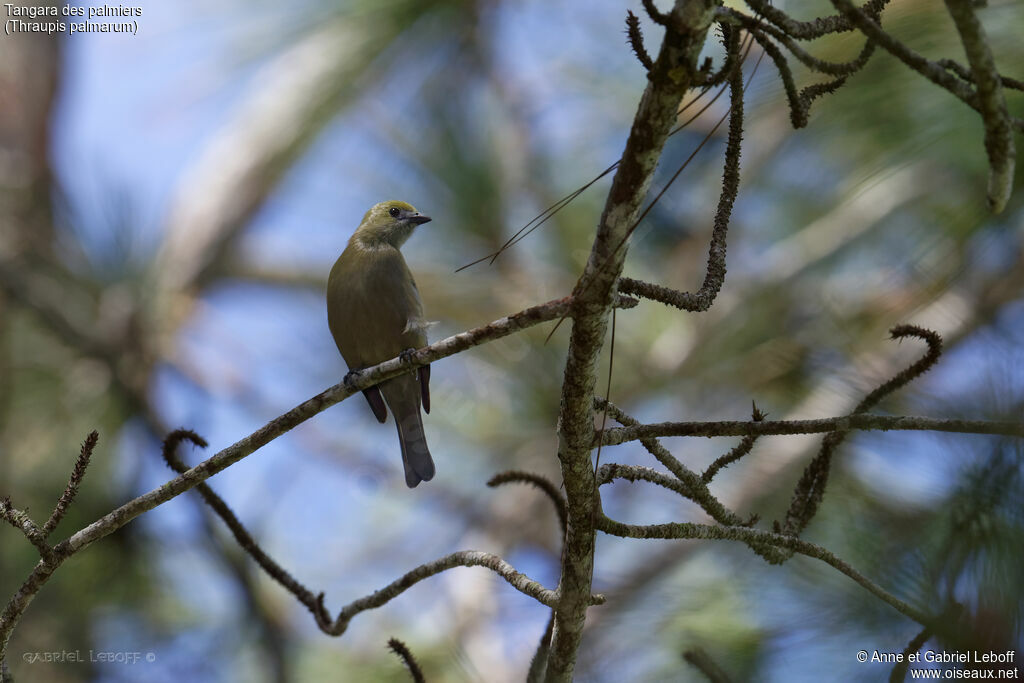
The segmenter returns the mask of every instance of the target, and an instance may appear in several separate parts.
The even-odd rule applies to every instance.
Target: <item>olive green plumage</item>
[[[327,288],[328,324],[339,350],[350,370],[357,371],[395,357],[407,350],[420,348],[427,344],[426,327],[421,300],[414,280],[399,249],[417,226],[431,220],[406,202],[386,201],[375,205],[369,210],[331,270]],[[379,422],[386,421],[385,401],[395,419],[400,442],[407,486],[413,487],[434,477],[435,468],[425,440],[420,411],[421,405],[429,413],[429,365],[417,371],[388,380],[363,392]]]

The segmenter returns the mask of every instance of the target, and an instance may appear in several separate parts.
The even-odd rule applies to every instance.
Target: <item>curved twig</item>
[[[507,483],[525,483],[533,486],[541,491],[550,499],[554,506],[559,519],[560,527],[564,536],[567,523],[567,514],[566,502],[559,490],[551,481],[539,474],[516,470],[510,470],[496,475],[487,481],[487,486],[494,488]]]
[[[317,610],[318,624],[321,630],[330,635],[338,636],[344,633],[350,621],[361,612],[380,607],[423,580],[452,568],[481,566],[491,570],[507,581],[513,588],[547,606],[554,607],[558,598],[558,591],[551,590],[518,571],[499,556],[487,552],[466,550],[455,552],[431,562],[419,566],[371,595],[360,598],[343,607],[333,621],[323,620],[319,615],[327,613],[323,603],[323,594],[317,597],[322,609]],[[594,595],[591,604],[603,604],[604,596]]]
[[[832,457],[836,449],[850,433],[846,430],[837,430],[826,435],[818,453],[805,469],[794,491],[790,507],[782,525],[776,522],[775,527],[776,532],[799,535],[814,516],[823,497],[829,476]],[[861,414],[878,404],[881,400],[920,376],[936,364],[941,356],[942,340],[936,332],[912,325],[899,325],[890,330],[891,338],[917,337],[925,341],[928,347],[927,352],[914,363],[872,391],[854,407],[853,414]]]
[[[318,596],[298,581],[263,550],[240,521],[228,505],[205,483],[200,483],[195,487],[204,500],[228,527],[240,547],[274,580],[291,593],[319,619],[327,616],[317,614],[320,604]],[[193,431],[185,429],[179,429],[170,433],[163,442],[162,455],[169,468],[181,474],[190,469],[176,455],[177,446],[185,440],[205,449],[207,442]]]

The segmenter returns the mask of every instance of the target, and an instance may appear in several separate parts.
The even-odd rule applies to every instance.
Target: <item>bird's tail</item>
[[[411,488],[415,487],[422,481],[429,481],[435,475],[435,467],[427,445],[421,415],[418,383],[415,375],[410,374],[390,380],[399,386],[382,386],[383,392],[396,422],[407,485]],[[410,386],[400,386],[406,384]]]
[[[435,467],[430,453],[428,449],[420,413],[418,408],[404,419],[396,419],[407,485],[411,488],[415,487],[422,481],[429,481],[435,475]]]

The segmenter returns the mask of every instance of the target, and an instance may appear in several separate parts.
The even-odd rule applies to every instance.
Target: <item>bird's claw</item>
[[[354,384],[358,379],[361,374],[361,370],[351,370],[343,377],[343,383],[346,388],[351,392],[355,392]]]
[[[399,357],[402,362],[406,364],[413,364],[413,356],[416,352],[416,349],[412,348],[408,348],[399,353]]]

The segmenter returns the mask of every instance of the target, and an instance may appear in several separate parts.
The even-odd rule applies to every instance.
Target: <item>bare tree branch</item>
[[[1000,213],[1005,207],[1012,191],[1016,151],[1000,74],[997,70],[984,29],[976,14],[971,0],[946,0],[946,5],[960,35],[976,87],[980,112],[984,123],[985,131],[984,141],[990,167],[988,190],[988,204],[994,213]]]
[[[671,422],[656,423],[609,429],[603,434],[595,434],[595,448],[597,440],[601,439],[606,446],[650,438],[680,436],[699,437],[752,436],[806,434],[822,433],[839,430],[894,431],[935,431],[951,433],[1009,436],[1024,437],[1024,423],[998,421],[945,419],[914,416],[890,416],[870,414],[859,414],[817,419],[802,420],[749,422],[745,421]]]
[[[548,683],[571,681],[591,592],[595,535],[594,526],[597,492],[590,452],[594,431],[592,412],[597,360],[606,334],[615,283],[619,278],[627,251],[625,241],[635,222],[684,94],[700,77],[696,64],[713,16],[713,2],[677,0],[667,22],[665,37],[652,69],[603,211],[587,265],[575,289],[571,314],[573,321],[561,395],[558,454],[569,508],[569,520],[551,648],[546,674]]]

